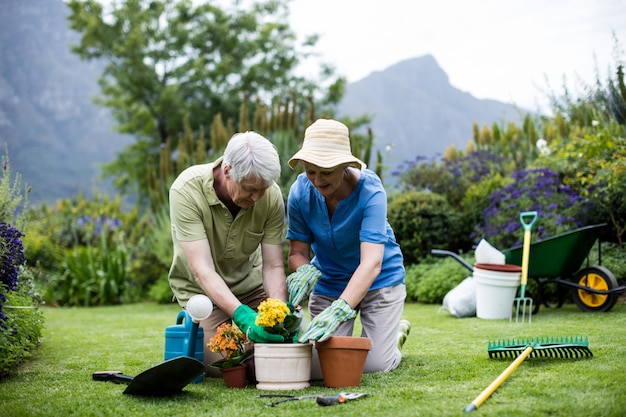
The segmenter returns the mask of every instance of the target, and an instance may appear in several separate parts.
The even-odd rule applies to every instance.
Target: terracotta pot
[[[316,342],[315,346],[318,352],[324,383],[325,386],[330,388],[341,387],[356,386],[360,385],[361,378],[367,356],[371,347],[371,339],[362,337],[334,336],[323,342]]]
[[[262,390],[293,390],[306,388],[310,386],[312,348],[312,344],[275,343],[254,343],[254,358],[255,374],[257,381],[256,388]]]
[[[225,383],[228,388],[244,388],[246,385],[246,365],[234,366],[236,367],[224,368],[222,369],[223,373],[223,378]]]

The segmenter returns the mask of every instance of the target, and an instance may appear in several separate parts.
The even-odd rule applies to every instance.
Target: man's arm
[[[269,298],[280,299],[278,300],[287,301],[288,297],[285,272],[283,262],[282,245],[272,244],[261,244],[263,264],[262,272],[264,289]]]
[[[216,271],[211,254],[209,243],[207,239],[202,239],[193,241],[181,242],[181,246],[193,275],[196,281],[213,302],[219,306],[222,310],[232,317],[234,312],[241,304],[229,288],[221,277]]]

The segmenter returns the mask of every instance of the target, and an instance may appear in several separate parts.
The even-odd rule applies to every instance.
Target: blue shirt
[[[345,288],[360,263],[360,242],[367,242],[385,245],[381,272],[371,285],[370,290],[393,286],[404,283],[405,273],[402,254],[393,232],[387,220],[387,197],[383,186],[378,176],[372,170],[361,170],[361,175],[354,190],[347,198],[340,200],[331,220],[329,217],[325,200],[310,182],[304,173],[299,175],[291,187],[288,199],[288,222],[287,239],[310,243],[314,256],[311,262],[323,274],[312,292],[331,297],[339,297]]]

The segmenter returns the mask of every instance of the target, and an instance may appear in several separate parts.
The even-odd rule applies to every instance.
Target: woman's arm
[[[384,244],[362,242],[360,245],[360,251],[361,253],[359,266],[358,266],[340,297],[346,301],[354,309],[365,296],[369,290],[373,282],[381,271],[384,252]]]
[[[294,240],[290,240],[290,246],[288,256],[288,266],[291,272],[295,272],[299,266],[310,263],[311,257],[311,252],[310,243]]]

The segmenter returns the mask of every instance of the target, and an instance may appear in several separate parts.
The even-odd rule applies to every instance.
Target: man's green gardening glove
[[[311,340],[324,341],[331,337],[337,329],[341,323],[356,317],[357,313],[345,300],[340,298],[335,301],[312,320],[308,327],[301,333],[298,339],[299,343],[305,343]]]
[[[308,298],[313,288],[321,276],[321,272],[314,266],[310,264],[305,264],[298,267],[296,271],[287,277],[287,284],[289,295],[289,302],[294,306],[299,306],[304,299]]]
[[[260,343],[280,343],[284,342],[284,337],[278,334],[273,334],[268,332],[261,326],[255,323],[258,313],[248,306],[242,303],[234,312],[233,317],[233,321],[241,331],[245,333],[250,341]]]

